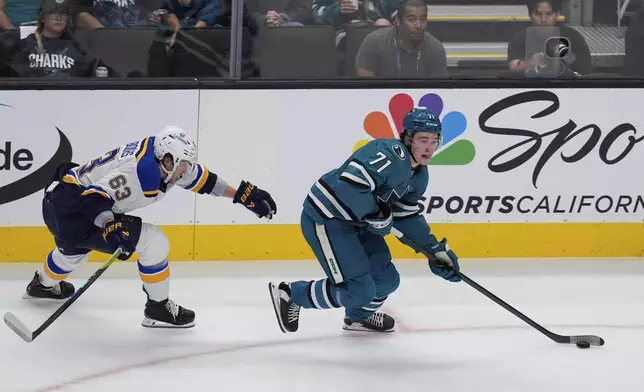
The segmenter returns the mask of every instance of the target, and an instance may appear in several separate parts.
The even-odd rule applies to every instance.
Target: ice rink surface
[[[1,392],[38,391],[231,391],[382,392],[397,391],[448,392],[643,391],[644,375],[644,259],[554,260],[462,260],[462,272],[553,332],[566,335],[595,334],[605,338],[606,345],[583,350],[573,345],[558,345],[464,283],[449,283],[431,274],[423,260],[396,260],[402,284],[382,308],[397,319],[397,332],[379,335],[341,331],[343,310],[302,310],[298,333],[283,335],[276,322],[266,286],[269,280],[312,280],[322,276],[316,261],[172,263],[171,299],[196,311],[196,327],[184,330],[153,330],[140,327],[145,299],[134,262],[114,264],[63,316],[31,344],[23,341],[2,323],[0,327]],[[0,311],[11,311],[34,330],[61,304],[21,299],[21,295],[37,264],[0,264]],[[74,272],[70,280],[78,288],[100,264],[92,263]]]

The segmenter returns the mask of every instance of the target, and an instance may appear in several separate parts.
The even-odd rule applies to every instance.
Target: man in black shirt
[[[549,33],[541,34],[531,34],[538,33],[540,27],[553,30],[558,30],[557,36],[565,38],[570,47],[561,52],[565,55],[557,61],[559,68],[553,75],[572,75],[576,74],[587,75],[591,73],[591,57],[589,48],[582,35],[576,30],[566,26],[559,26],[555,27],[561,11],[561,0],[528,0],[529,15],[534,26],[520,32],[508,43],[508,60],[510,72],[534,72],[538,73],[541,68],[545,67],[549,57],[555,57],[557,50],[550,53],[543,53],[546,49],[546,37]],[[531,49],[535,47],[544,49],[533,54]]]

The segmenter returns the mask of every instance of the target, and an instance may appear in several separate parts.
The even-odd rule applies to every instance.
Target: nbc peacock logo
[[[418,103],[418,107],[424,107],[434,112],[441,119],[443,130],[443,143],[431,160],[429,165],[467,165],[475,158],[475,145],[470,141],[460,137],[467,130],[467,120],[463,113],[456,111],[450,111],[441,117],[444,106],[442,98],[438,94],[430,93],[423,96]],[[401,93],[393,96],[389,102],[390,117],[380,111],[371,112],[365,117],[363,125],[366,133],[375,139],[399,137],[402,132],[402,123],[405,116],[414,106],[414,100],[407,94]],[[361,140],[354,146],[353,151],[365,145],[370,140]],[[393,121],[396,132],[392,126]]]

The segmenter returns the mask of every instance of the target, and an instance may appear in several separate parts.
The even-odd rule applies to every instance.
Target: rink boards
[[[425,106],[439,112],[444,124],[445,143],[430,165],[430,184],[420,207],[438,238],[446,237],[460,257],[622,257],[644,255],[644,184],[641,173],[644,162],[644,116],[639,105],[640,89],[526,90],[502,89],[466,90],[247,90],[99,91],[5,91],[0,94],[0,261],[40,261],[53,245],[40,214],[41,194],[53,167],[62,160],[84,162],[98,157],[117,146],[158,132],[166,125],[177,125],[198,135],[200,162],[236,187],[243,179],[271,192],[278,204],[277,218],[267,223],[231,201],[174,189],[162,202],[133,213],[161,226],[172,240],[171,260],[228,260],[301,259],[313,257],[298,228],[301,207],[310,187],[321,174],[341,164],[358,146],[375,137],[395,137],[404,114],[413,106]],[[388,237],[394,257],[417,257],[412,251]]]

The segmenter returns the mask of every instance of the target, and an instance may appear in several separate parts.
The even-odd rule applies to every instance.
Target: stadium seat
[[[231,34],[230,28],[208,28],[206,29],[182,29],[177,39],[172,57],[172,76],[181,77],[229,77],[231,54],[230,48]],[[254,70],[250,60],[251,44],[250,30],[244,27],[242,31],[242,77],[253,76]]]
[[[160,38],[157,34],[157,29],[151,28],[106,28],[102,29],[80,30],[75,31],[75,36],[78,41],[85,44],[91,54],[99,58],[111,67],[123,77],[127,76],[130,72],[140,72],[144,77],[148,67],[148,51],[154,40]]]
[[[15,51],[19,48],[20,40],[20,34],[19,30],[0,30],[0,77],[6,76],[6,72],[5,63]]]
[[[353,27],[349,27],[345,38],[346,44],[346,51],[344,65],[344,76],[349,77],[355,77],[357,76],[355,68],[355,60],[360,47],[366,36],[380,27],[372,25],[373,26]]]
[[[329,78],[336,77],[338,73],[337,58],[335,48],[335,29],[330,26],[302,26],[304,27],[272,28],[263,29],[259,37],[259,52],[256,59],[262,78]]]

